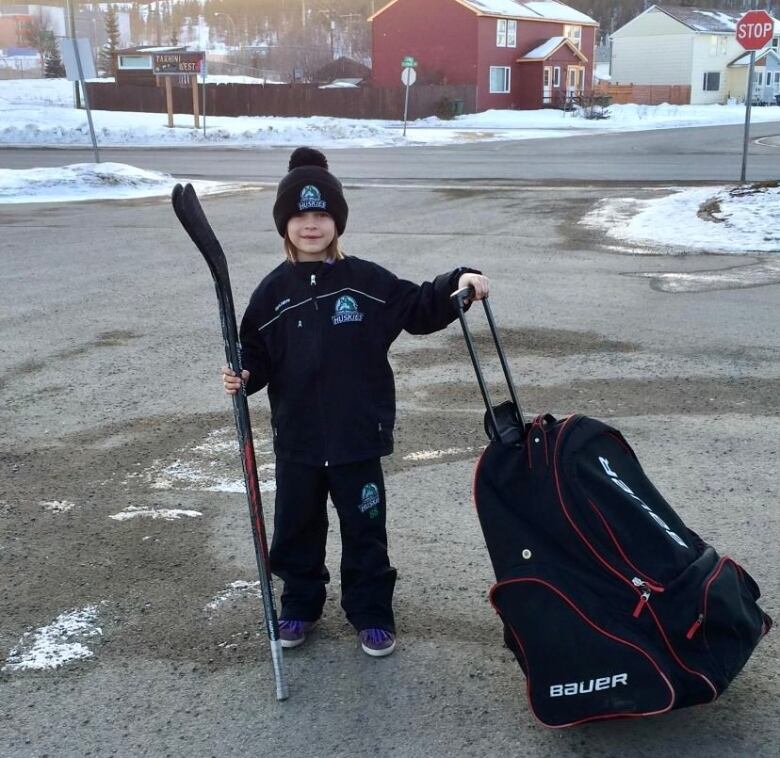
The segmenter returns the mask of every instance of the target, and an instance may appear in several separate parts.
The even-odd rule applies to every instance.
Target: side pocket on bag
[[[693,641],[699,638],[726,681],[730,681],[739,673],[766,629],[764,615],[755,602],[760,593],[755,582],[745,570],[731,558],[725,557],[720,559],[702,587],[697,617],[686,633],[686,638]]]

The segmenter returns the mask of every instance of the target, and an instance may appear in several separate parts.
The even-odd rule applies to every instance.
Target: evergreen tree
[[[44,58],[44,78],[63,78],[67,75],[61,57],[59,47],[52,36],[50,45],[47,49]]]
[[[115,54],[119,47],[120,43],[120,35],[118,15],[114,5],[110,3],[105,15],[105,29],[108,42],[104,44],[100,51],[99,58],[99,64],[107,76],[115,76],[116,59]]]

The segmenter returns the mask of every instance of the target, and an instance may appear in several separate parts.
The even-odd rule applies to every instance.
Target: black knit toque
[[[334,220],[338,235],[342,235],[345,229],[348,215],[348,207],[344,197],[341,183],[328,169],[328,163],[324,153],[312,148],[302,147],[296,149],[291,155],[289,163],[289,172],[279,183],[273,211],[274,220],[279,234],[284,238],[289,218],[298,213],[308,211],[326,211]]]

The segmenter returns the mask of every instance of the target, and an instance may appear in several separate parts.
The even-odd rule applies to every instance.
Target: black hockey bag
[[[736,561],[719,553],[688,528],[646,476],[634,452],[618,430],[581,414],[559,420],[547,414],[525,423],[487,300],[483,302],[512,400],[493,408],[464,314],[467,290],[453,295],[487,410],[484,425],[491,441],[478,462],[474,477],[474,500],[496,578],[488,597],[504,624],[504,638],[526,676],[528,697],[534,714],[545,726],[564,727],[601,719],[655,715],[674,709],[715,700],[742,668],[773,622],[755,603],[761,592],[753,579]]]

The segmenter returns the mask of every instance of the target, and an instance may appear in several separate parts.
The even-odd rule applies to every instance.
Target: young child
[[[280,182],[272,215],[288,258],[264,278],[253,294],[240,328],[244,365],[243,378],[249,394],[268,386],[276,461],[276,500],[270,563],[272,572],[283,580],[279,633],[284,648],[298,647],[322,614],[329,575],[324,563],[328,527],[326,503],[329,493],[339,517],[343,552],[341,564],[342,608],[358,633],[363,652],[379,657],[391,654],[396,645],[392,598],[396,576],[387,554],[385,491],[380,457],[392,453],[395,412],[394,378],[386,353],[401,331],[424,335],[444,328],[457,317],[449,296],[456,290],[471,284],[478,300],[488,295],[488,279],[471,269],[459,268],[420,286],[400,279],[381,266],[343,253],[338,243],[347,223],[348,208],[339,180],[329,172],[326,157],[316,149],[297,148],[290,157],[289,172]],[[242,380],[223,366],[223,385],[230,395],[240,389]]]

